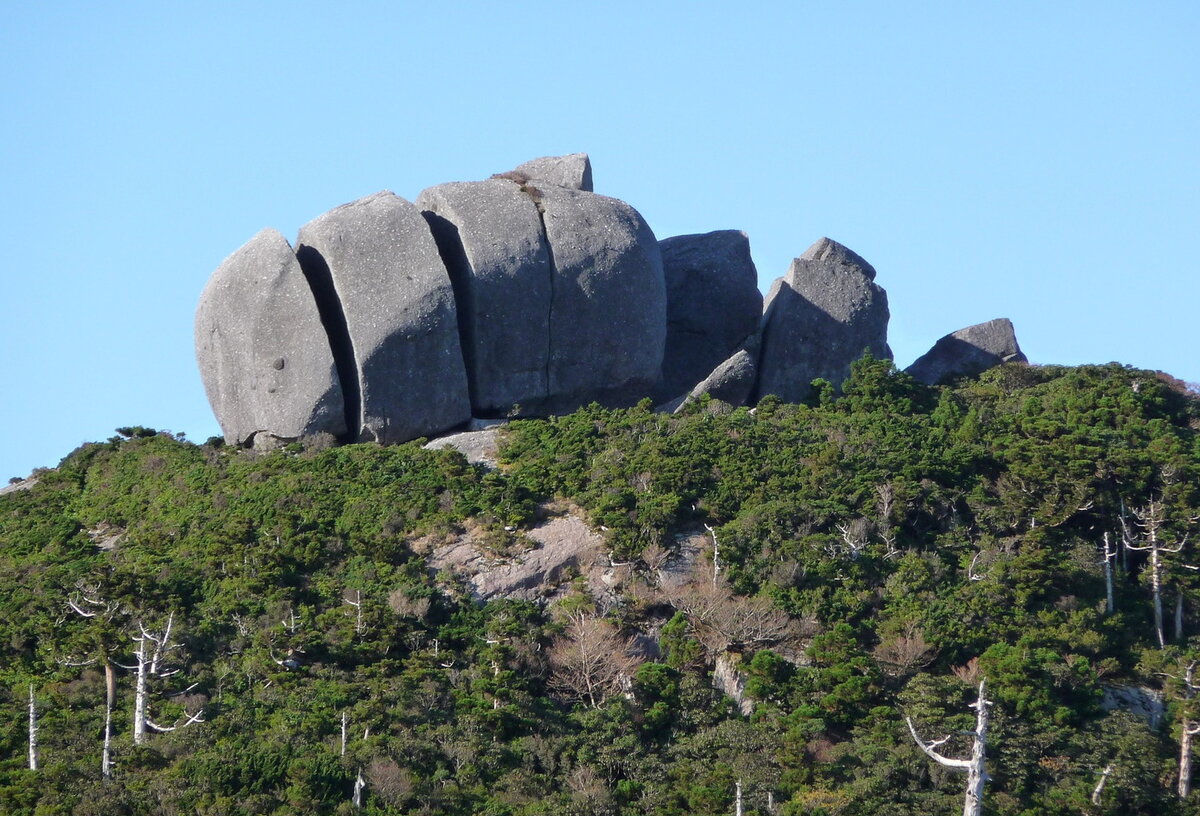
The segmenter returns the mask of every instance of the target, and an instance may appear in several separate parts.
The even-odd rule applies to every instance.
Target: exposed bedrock
[[[757,379],[757,367],[754,354],[750,350],[741,349],[720,364],[702,381],[689,392],[683,402],[683,406],[706,395],[736,407],[745,405],[751,396]]]
[[[631,404],[650,394],[660,376],[666,331],[666,298],[661,255],[655,236],[637,211],[623,201],[582,191],[544,184],[537,196],[553,265],[547,399],[534,413],[569,411],[593,401],[611,405]]]
[[[401,442],[442,431],[466,421],[470,416],[470,403],[451,283],[425,219],[413,204],[387,191],[333,209],[300,228],[296,254],[319,296],[336,297],[335,307],[344,319],[344,337],[331,332],[335,356],[345,344],[357,370],[357,381],[344,382],[350,407],[357,401],[357,416],[349,417],[352,428],[356,424],[358,441]]]
[[[1011,321],[1006,318],[999,318],[959,330],[939,339],[929,351],[904,370],[918,380],[931,385],[959,376],[973,376],[997,365],[1008,362],[1029,362],[1019,347]]]
[[[209,399],[226,439],[235,444],[244,444],[261,434],[288,440],[328,434],[341,437],[346,431],[342,391],[336,367],[312,292],[287,240],[274,229],[264,229],[225,260],[211,277],[201,296],[195,319],[195,343],[200,373]]]
[[[750,336],[757,331],[762,313],[763,296],[757,287],[757,272],[750,254],[749,241],[745,233],[734,230],[723,230],[704,234],[675,236],[660,241],[667,296],[667,325],[662,380],[653,397],[658,402],[683,394],[703,380]]]
[[[548,392],[549,330],[553,272],[539,212],[532,198],[511,181],[495,179],[485,181],[442,184],[423,191],[416,202],[428,221],[453,282],[472,405],[476,417],[504,415],[515,406],[544,401]]]
[[[575,153],[562,156],[537,158],[519,165],[512,172],[513,176],[519,174],[534,182],[540,182],[561,187],[589,192],[593,192],[592,170],[588,153]]]
[[[809,394],[811,380],[822,377],[839,387],[849,374],[850,364],[869,350],[876,358],[892,358],[886,339],[889,314],[885,291],[874,282],[875,269],[858,255],[830,238],[821,238],[793,262],[786,276],[776,281],[765,302],[757,395],[774,394],[786,402],[800,402]]]

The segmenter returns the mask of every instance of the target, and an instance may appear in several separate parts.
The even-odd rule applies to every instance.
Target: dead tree
[[[1113,564],[1117,554],[1116,548],[1110,544],[1109,533],[1106,531],[1103,536],[1104,548],[1104,564],[1106,587],[1106,611],[1109,615],[1113,614],[1115,609],[1114,596]]]
[[[551,671],[549,686],[569,698],[576,699],[596,709],[612,695],[619,692],[632,676],[643,659],[635,655],[633,640],[621,637],[615,627],[600,618],[580,615],[572,619],[562,639],[555,643],[549,654]]]
[[[33,684],[30,682],[28,701],[28,765],[30,771],[38,771],[38,727],[36,703]]]
[[[1137,525],[1143,531],[1142,544],[1134,544],[1129,525],[1122,520],[1123,536],[1125,549],[1133,551],[1144,551],[1149,553],[1149,577],[1152,594],[1155,632],[1160,648],[1165,648],[1165,634],[1163,604],[1163,590],[1165,566],[1164,561],[1165,556],[1181,552],[1186,544],[1188,535],[1169,545],[1161,540],[1165,516],[1164,504],[1161,498],[1156,501],[1152,499],[1145,507],[1132,510]]]
[[[1192,748],[1193,738],[1200,733],[1200,721],[1192,719],[1190,702],[1194,699],[1197,688],[1195,681],[1196,662],[1192,661],[1188,666],[1182,679],[1183,684],[1184,706],[1180,727],[1180,748],[1177,793],[1180,798],[1186,798],[1190,794],[1192,770]]]
[[[980,680],[977,702],[971,706],[977,713],[976,727],[974,731],[967,734],[972,737],[971,757],[967,759],[957,759],[946,757],[934,750],[951,739],[951,735],[929,743],[924,742],[918,735],[911,718],[906,716],[906,722],[916,743],[921,750],[938,763],[949,768],[966,771],[967,780],[963,812],[963,816],[981,816],[984,787],[989,778],[986,772],[986,741],[989,718],[988,708],[992,703],[985,698],[985,688],[986,680]]]
[[[148,729],[159,732],[169,732],[203,721],[203,708],[189,716],[185,721],[169,726],[160,725],[151,720],[148,713],[148,681],[150,677],[167,678],[179,673],[179,669],[166,670],[161,664],[165,657],[180,647],[171,640],[173,613],[168,619],[165,629],[160,633],[152,632],[139,622],[139,634],[130,636],[136,645],[133,665],[120,667],[136,672],[133,732],[135,745],[145,744]]]
[[[1102,793],[1105,787],[1109,777],[1113,773],[1113,766],[1110,762],[1102,772],[1100,777],[1091,795],[1091,803],[1096,806],[1101,806]]]
[[[111,745],[112,729],[112,715],[115,701],[116,685],[114,664],[106,657],[104,661],[106,688],[106,699],[103,750],[102,751],[102,776],[107,779],[112,777]]]

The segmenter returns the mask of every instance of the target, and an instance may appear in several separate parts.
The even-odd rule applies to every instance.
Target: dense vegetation
[[[1200,716],[1185,678],[1200,649],[1200,564],[1185,537],[1200,513],[1200,408],[1195,398],[1163,376],[1116,366],[1070,368],[1007,366],[950,387],[926,388],[884,362],[863,359],[839,396],[825,385],[808,406],[765,400],[753,412],[705,402],[678,416],[591,407],[566,417],[512,422],[497,471],[471,465],[457,452],[365,445],[260,455],[135,428],[73,452],[30,489],[0,495],[0,812],[14,814],[574,813],[731,814],[739,781],[746,814],[949,814],[961,811],[963,777],[932,762],[912,742],[905,716],[928,738],[956,734],[938,750],[957,757],[968,747],[978,682],[985,677],[992,705],[986,814],[1200,813],[1200,794],[1178,796],[1180,737]],[[547,500],[580,507],[630,574],[614,600],[590,597],[584,580],[570,581],[550,606],[507,600],[479,604],[450,576],[429,571],[427,550],[466,531],[497,558],[520,550]],[[709,527],[709,545],[692,578],[668,586],[659,575],[683,536]],[[150,721],[173,730],[133,741],[139,651]],[[744,679],[747,714],[712,684],[716,666]],[[101,776],[108,676],[114,678],[110,777]],[[29,689],[38,709],[39,769],[28,770]],[[1109,611],[1104,537],[1114,578]]]

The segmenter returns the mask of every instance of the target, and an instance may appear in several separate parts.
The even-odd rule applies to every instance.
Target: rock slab
[[[850,364],[868,351],[877,358],[892,359],[886,338],[889,315],[886,292],[874,282],[876,271],[865,260],[838,242],[823,237],[793,262],[786,276],[776,281],[765,303],[757,396],[774,394],[786,402],[801,402],[808,396],[812,379],[823,378],[838,386],[849,376]]]
[[[757,286],[757,272],[750,254],[749,240],[745,233],[733,229],[700,234],[670,237],[660,242],[667,297],[667,324],[662,381],[654,396],[657,402],[684,393],[695,386],[735,352],[742,343],[757,330],[762,315],[763,297]]]
[[[939,339],[930,350],[904,370],[916,379],[931,385],[959,376],[974,376],[988,369],[1006,362],[1029,362],[1017,343],[1014,327],[1008,318],[1000,318],[958,330]]]
[[[316,301],[288,240],[275,230],[265,228],[225,260],[211,277],[200,298],[195,323],[196,352],[204,388],[228,442],[243,445],[262,433],[284,441],[326,434],[342,437],[347,429],[340,378]]]
[[[341,331],[330,332],[335,356],[352,361],[358,377],[342,379],[348,394],[351,434],[357,424],[357,440],[398,443],[445,430],[470,419],[470,404],[452,284],[425,219],[413,204],[387,191],[333,209],[300,228],[297,255],[327,313],[341,315]]]
[[[631,404],[650,393],[660,377],[666,330],[666,294],[660,250],[655,236],[638,212],[621,200],[554,186],[540,190],[536,200],[542,215],[554,270],[549,325],[548,395],[536,412],[562,413],[594,401],[615,406]]]
[[[472,408],[475,416],[504,416],[515,407],[544,401],[548,391],[549,325],[553,273],[540,215],[533,199],[511,180],[495,179],[484,181],[443,184],[427,189],[415,201],[429,223],[453,283]]]

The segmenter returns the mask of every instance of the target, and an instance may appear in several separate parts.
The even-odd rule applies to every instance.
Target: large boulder
[[[267,441],[258,437],[289,440],[326,435],[340,437],[347,432],[342,389],[337,368],[316,302],[290,244],[279,232],[265,228],[225,260],[211,277],[200,298],[195,321],[196,353],[205,390],[227,441],[232,444]]]
[[[654,398],[658,401],[686,392],[702,380],[757,330],[762,315],[763,297],[757,286],[757,272],[750,254],[749,242],[745,233],[733,229],[702,234],[677,236],[660,241],[667,296],[667,330],[663,364],[663,378]]]
[[[886,340],[889,313],[885,291],[875,283],[875,269],[858,255],[832,239],[822,238],[793,262],[786,276],[775,282],[765,304],[757,395],[774,394],[786,402],[800,402],[808,395],[812,379],[823,378],[838,386],[848,377],[851,363],[868,351],[877,358],[892,359]]]
[[[533,199],[510,180],[494,179],[485,181],[442,184],[423,191],[416,201],[429,223],[453,283],[473,411],[477,417],[505,415],[516,406],[544,401],[548,391],[549,327],[553,271],[540,215]]]
[[[451,283],[425,219],[413,204],[387,191],[333,209],[300,229],[296,254],[319,299],[334,319],[330,335],[336,357],[352,361],[358,377],[347,389],[347,416],[360,441],[396,443],[443,431],[470,418],[470,403]]]
[[[549,322],[548,398],[536,411],[554,413],[569,411],[594,400],[607,405],[626,405],[650,394],[660,376],[666,330],[666,298],[660,250],[655,236],[638,212],[622,201],[582,191],[548,185],[530,192],[542,213],[554,271]]]
[[[930,350],[904,370],[916,379],[931,385],[957,376],[972,376],[1000,364],[1008,362],[1029,362],[1018,345],[1012,322],[1006,318],[1000,318],[961,329],[939,339]]]
[[[593,192],[592,170],[588,153],[575,153],[562,156],[537,158],[521,164],[508,175],[515,177],[520,176],[531,181],[588,192]]]

